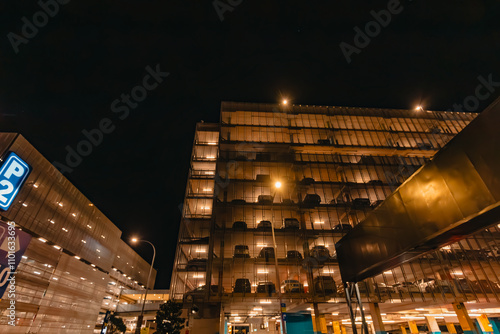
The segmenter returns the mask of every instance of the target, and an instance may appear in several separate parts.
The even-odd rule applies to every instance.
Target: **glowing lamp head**
[[[275,187],[279,189],[280,187],[281,189],[282,183],[279,181],[278,181],[275,183]]]
[[[289,104],[288,103],[288,100],[287,99],[283,99],[282,103],[285,105]]]
[[[131,241],[133,243],[137,243],[138,241],[138,239],[136,238],[132,238]]]
[[[421,107],[420,105],[416,107],[415,110],[419,111],[424,109],[422,107],[422,105]]]

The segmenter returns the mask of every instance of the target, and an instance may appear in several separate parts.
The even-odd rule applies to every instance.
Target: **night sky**
[[[65,164],[68,146],[74,149],[85,138],[82,131],[98,128],[104,118],[112,132],[104,134],[101,143],[66,176],[121,229],[125,240],[136,234],[158,246],[156,288],[168,288],[180,219],[179,205],[183,200],[196,121],[218,122],[221,101],[276,102],[287,96],[294,104],[413,108],[420,102],[426,109],[479,111],[500,95],[500,0],[291,1],[217,0],[147,1],[62,0],[56,9],[55,0],[46,0],[51,15],[37,13],[43,9],[37,1],[0,1],[0,131],[20,131],[47,159]],[[146,82],[151,89],[139,103],[119,101],[137,86],[143,86],[143,78],[157,68],[170,74],[157,77],[163,82],[153,86],[153,78]],[[153,254],[146,244],[136,249],[148,262]],[[378,17],[382,24],[369,23],[367,39],[360,35],[366,33],[366,24]],[[29,29],[35,18],[37,32]],[[142,99],[140,87],[133,91]]]

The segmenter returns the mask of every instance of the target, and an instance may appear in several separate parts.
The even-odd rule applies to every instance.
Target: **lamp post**
[[[272,224],[272,234],[274,251],[275,269],[276,271],[277,287],[279,299],[280,321],[281,319],[280,324],[281,332],[285,334],[286,334],[282,309],[282,305],[281,284],[280,279],[278,262],[277,255],[277,246],[276,242],[274,224]],[[281,188],[282,184],[280,181],[277,181],[274,186],[276,187],[273,197],[273,201],[271,205],[272,211],[272,217],[274,221],[274,199],[277,191]]]
[[[146,289],[142,305],[141,313],[137,320],[136,328],[135,330],[135,334],[140,334],[141,329],[142,325],[144,311],[145,305],[145,300],[146,300],[149,287],[149,283],[151,274],[153,268],[156,252],[154,245],[150,242],[146,240],[138,240],[137,238],[133,238],[134,239],[131,239],[132,243],[145,242],[151,245],[153,249],[153,256],[148,276],[147,280]]]

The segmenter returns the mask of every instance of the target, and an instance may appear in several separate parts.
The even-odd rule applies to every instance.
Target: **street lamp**
[[[131,241],[134,245],[135,244],[139,242],[145,242],[151,245],[153,249],[153,256],[148,276],[147,280],[146,289],[144,297],[141,311],[141,315],[138,317],[135,332],[135,334],[140,334],[141,329],[142,325],[144,311],[145,305],[145,301],[147,297],[147,293],[149,288],[149,284],[150,278],[154,263],[156,252],[154,245],[150,242],[146,240],[140,240],[136,238],[132,238]]]

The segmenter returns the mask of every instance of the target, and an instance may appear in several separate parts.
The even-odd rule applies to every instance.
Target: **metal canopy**
[[[336,244],[336,250],[343,282],[356,282],[371,277],[429,251],[461,239],[500,220],[500,99],[497,99],[461,132],[444,147],[425,165],[414,174],[359,224]]]

